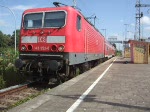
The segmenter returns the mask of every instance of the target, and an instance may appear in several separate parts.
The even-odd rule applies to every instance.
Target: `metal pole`
[[[138,38],[139,42],[141,38],[141,11],[139,7],[139,33],[138,31],[139,35],[139,40]]]
[[[76,0],[73,0],[74,6],[75,8],[76,6]]]
[[[104,31],[105,31],[105,37],[107,40],[106,35],[106,29],[100,29]]]
[[[16,54],[16,17],[14,13],[10,8],[6,6],[0,5],[2,7],[6,8],[11,12],[14,17],[15,25],[15,56]]]
[[[127,26],[130,24],[124,24],[125,26],[125,42],[127,38]]]
[[[94,25],[95,27],[95,22],[96,16],[94,18]]]
[[[130,24],[124,24],[125,26],[125,35],[124,46],[124,50],[126,48],[126,44],[127,34],[127,26]]]
[[[133,38],[129,38],[129,39],[133,39],[134,41],[135,37],[135,32],[130,31],[126,31],[133,34]]]

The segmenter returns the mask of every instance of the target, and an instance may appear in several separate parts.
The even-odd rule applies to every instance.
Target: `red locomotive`
[[[47,8],[41,8],[31,9],[24,11],[22,18],[21,32],[20,35],[19,52],[20,52],[18,61],[16,59],[16,67],[21,69],[23,68],[31,72],[35,75],[39,74],[40,75],[44,75],[47,77],[71,77],[78,73],[76,72],[78,71],[82,72],[98,63],[102,60],[106,58],[110,58],[110,56],[114,56],[115,51],[114,47],[107,42],[102,34],[82,15],[79,11],[72,7],[68,6],[59,6],[59,2],[54,2],[57,7]]]

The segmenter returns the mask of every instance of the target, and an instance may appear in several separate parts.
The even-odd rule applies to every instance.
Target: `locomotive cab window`
[[[81,16],[78,15],[77,18],[77,24],[76,27],[77,25],[77,30],[80,31],[81,31]]]
[[[34,13],[26,14],[24,17],[24,25],[25,29],[36,28],[44,28],[42,27],[46,28],[49,27],[56,28],[60,28],[64,26],[65,25],[66,13],[63,11],[56,11],[54,12],[46,12],[42,13],[44,12],[38,13]]]
[[[44,27],[63,27],[65,25],[65,21],[66,13],[63,11],[60,11],[56,12],[46,12],[45,14],[44,23]]]
[[[43,13],[34,13],[32,14],[26,14],[24,17],[24,27],[27,28],[38,28],[42,27],[42,21]]]

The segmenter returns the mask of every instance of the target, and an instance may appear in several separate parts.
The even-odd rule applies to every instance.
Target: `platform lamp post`
[[[131,33],[133,34],[133,38],[134,40],[134,36],[135,32],[129,31],[126,32]],[[131,39],[131,38],[130,37],[130,39]]]
[[[125,40],[126,42],[127,34],[127,26],[128,28],[129,24],[124,24],[125,26]]]
[[[124,46],[124,50],[126,48],[126,44],[127,34],[127,27],[130,25],[128,24],[124,24],[125,26],[125,35]]]
[[[15,29],[15,56],[16,54],[16,17],[14,13],[10,8],[6,6],[0,5],[0,7],[2,7],[6,8],[11,12],[14,17]]]

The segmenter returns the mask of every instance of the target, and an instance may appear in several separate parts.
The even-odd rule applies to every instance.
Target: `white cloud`
[[[23,11],[27,9],[33,8],[35,6],[30,6],[18,5],[19,6],[15,6],[10,9],[16,10],[20,10]]]
[[[145,25],[150,25],[150,17],[146,16],[145,16],[141,18],[141,23]]]
[[[5,21],[1,20],[0,21],[0,26],[7,26],[7,23]]]
[[[150,27],[146,27],[144,28],[146,31],[150,31]]]

